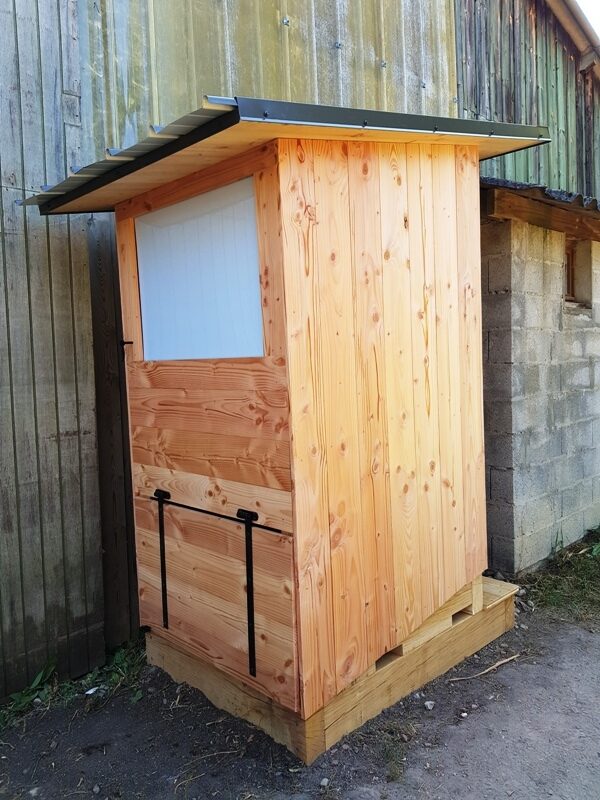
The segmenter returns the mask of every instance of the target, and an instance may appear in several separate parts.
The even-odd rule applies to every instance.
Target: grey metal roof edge
[[[26,200],[25,205],[39,205],[40,214],[62,213],[55,210],[110,183],[203,140],[241,121],[304,125],[339,128],[448,134],[479,137],[523,139],[523,148],[550,141],[548,128],[543,126],[524,126],[511,124],[407,114],[394,112],[294,103],[243,97],[231,98],[208,96],[203,107],[165,126],[156,126],[160,131],[130,147],[119,151],[111,150],[110,158],[84,167],[49,190]]]
[[[395,112],[297,103],[242,97],[236,98],[241,120],[355,129],[368,129],[386,131],[402,131],[429,134],[435,133],[497,138],[523,139],[534,145],[551,141],[548,126],[532,126],[488,121],[418,115]]]

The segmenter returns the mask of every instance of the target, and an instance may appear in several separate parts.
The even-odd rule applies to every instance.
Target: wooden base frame
[[[484,577],[458,593],[403,644],[380,658],[377,663],[307,720],[276,705],[254,690],[208,664],[179,651],[156,635],[147,634],[147,662],[163,669],[177,682],[184,682],[199,689],[217,706],[256,725],[307,763],[311,762],[341,738],[407,695],[434,679],[514,626],[514,596],[518,586]]]

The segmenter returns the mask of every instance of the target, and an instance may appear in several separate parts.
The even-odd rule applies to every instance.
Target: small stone
[[[332,758],[331,761],[332,765],[336,765],[336,767],[339,763],[339,760],[336,758]]]
[[[329,779],[325,777],[325,778],[322,779],[320,783],[320,786],[324,788],[328,787],[329,783]]]
[[[475,710],[476,709],[478,708],[478,705],[474,703],[472,704],[471,705],[471,709]]]
[[[522,587],[518,589],[517,594],[518,597],[523,597],[527,594],[527,590],[523,587]]]
[[[524,630],[528,630],[529,628],[529,626],[525,624],[520,624],[520,628]]]
[[[349,745],[345,743],[343,744],[342,745],[342,749],[348,751],[346,750],[350,750],[350,745]]]
[[[29,790],[29,795],[32,797],[38,797],[40,793],[40,787],[33,787],[33,788]]]
[[[401,738],[403,742],[409,742],[411,739],[410,735],[405,732],[401,732],[400,734],[400,738]]]
[[[95,784],[92,790],[92,792],[96,795],[98,795],[100,792],[100,786],[97,784]]]
[[[467,712],[461,712],[461,715],[460,713],[461,718],[467,718],[468,715]]]
[[[429,700],[428,700],[423,703],[425,707],[428,711],[432,711],[435,706],[435,701]]]

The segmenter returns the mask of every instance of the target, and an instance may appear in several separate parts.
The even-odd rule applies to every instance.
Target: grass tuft
[[[519,582],[528,589],[530,599],[538,606],[567,613],[579,622],[600,621],[600,528],[591,532],[581,541],[557,554],[542,571],[525,575]]]
[[[106,700],[123,690],[131,691],[131,702],[136,703],[142,696],[142,691],[139,685],[142,668],[145,662],[145,655],[142,641],[133,641],[118,649],[110,655],[105,666],[95,669],[80,679],[61,681],[56,676],[54,663],[50,662],[37,674],[29,686],[21,691],[11,695],[8,702],[0,707],[0,731],[31,712],[46,711],[54,707],[67,705],[75,699],[85,697],[90,707]],[[93,690],[92,694],[86,695],[89,690]]]

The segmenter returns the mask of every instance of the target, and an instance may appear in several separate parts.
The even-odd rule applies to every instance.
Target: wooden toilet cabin
[[[33,200],[44,214],[115,210],[130,426],[141,625],[147,626],[148,660],[201,689],[216,704],[255,723],[308,761],[367,719],[512,627],[514,586],[481,577],[487,565],[483,426],[478,161],[547,141],[548,129],[246,99],[209,98],[204,107],[137,145],[89,167]]]

